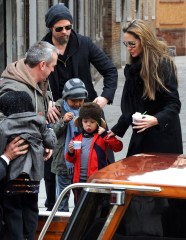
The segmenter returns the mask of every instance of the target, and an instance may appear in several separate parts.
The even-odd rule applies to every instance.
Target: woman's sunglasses
[[[129,42],[124,41],[123,44],[127,47],[135,48],[136,46],[136,42],[134,41],[127,41]]]
[[[72,29],[72,25],[66,25],[68,26],[58,27],[54,27],[54,28],[56,32],[60,32],[65,29],[66,30],[71,30]]]

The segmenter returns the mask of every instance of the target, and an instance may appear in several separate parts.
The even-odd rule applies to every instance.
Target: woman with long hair
[[[124,86],[121,102],[121,109],[122,113],[116,125],[112,127],[109,132],[109,136],[117,135],[122,138],[129,126],[132,125],[133,131],[128,150],[127,156],[142,153],[171,153],[182,154],[183,150],[181,127],[179,116],[181,105],[178,90],[178,83],[176,67],[167,46],[164,42],[158,40],[149,26],[142,20],[133,20],[123,28],[124,36],[124,44],[127,48],[129,53],[129,59],[124,69],[124,75],[126,79]],[[165,210],[171,217],[171,222],[174,216],[178,216],[180,211],[178,206],[181,203],[176,200],[171,201],[167,199],[144,197],[134,197],[125,215],[124,221],[121,228],[126,235],[135,236],[162,236],[169,235],[170,229],[176,235],[175,229],[176,225],[173,227],[167,223],[168,215],[164,216]],[[136,119],[134,116],[140,116],[140,119]],[[172,209],[177,209],[173,214]],[[137,115],[132,115],[137,112]]]
[[[121,106],[122,114],[115,126],[111,128],[110,135],[117,135],[122,137],[131,124],[133,128],[133,132],[128,151],[127,156],[143,152],[176,153],[180,154],[183,152],[181,128],[179,116],[181,107],[181,103],[179,99],[177,74],[176,67],[165,43],[157,40],[150,27],[142,20],[134,20],[128,24],[128,26],[123,28],[124,36],[124,45],[128,48],[129,56],[129,62],[125,65],[124,74],[126,79],[122,95]],[[142,113],[142,118],[140,122],[133,121],[132,115],[137,112]]]

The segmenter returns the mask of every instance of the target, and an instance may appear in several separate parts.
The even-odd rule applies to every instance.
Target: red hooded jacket
[[[120,140],[115,137],[111,137],[107,140],[107,133],[106,131],[100,135],[97,133],[94,134],[91,144],[90,149],[88,161],[88,167],[87,178],[94,173],[100,169],[108,165],[107,150],[109,148],[113,150],[114,152],[118,152],[122,150],[123,148],[123,144]],[[72,163],[74,163],[74,175],[73,182],[75,183],[79,182],[80,176],[81,153],[81,149],[75,149],[73,155],[68,152],[66,154],[66,160]],[[82,141],[83,135],[81,132],[80,134],[74,137],[73,140],[80,141]]]

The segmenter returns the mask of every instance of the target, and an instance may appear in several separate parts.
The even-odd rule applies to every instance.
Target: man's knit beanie
[[[88,119],[92,118],[92,119],[96,120],[97,124],[102,127],[105,128],[106,128],[106,124],[104,120],[102,118],[102,110],[100,106],[96,103],[90,102],[86,102],[88,103],[84,103],[80,109],[79,113],[79,117],[74,120],[75,127],[76,126],[82,127],[82,119]]]
[[[78,78],[73,78],[69,80],[65,83],[64,88],[62,94],[62,98],[65,99],[67,98],[72,99],[84,99],[88,97],[88,93],[83,82]]]
[[[12,114],[26,112],[34,112],[34,108],[31,97],[26,92],[22,91],[8,91],[7,93],[3,94],[0,98],[0,111],[6,116],[8,116]]]
[[[51,7],[45,15],[45,23],[47,28],[51,28],[55,23],[61,20],[69,20],[71,24],[72,22],[73,24],[73,19],[71,14],[69,10],[63,3],[58,3],[60,4],[57,4]]]

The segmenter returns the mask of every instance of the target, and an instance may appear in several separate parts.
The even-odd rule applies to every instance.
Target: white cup
[[[142,118],[143,118],[143,114],[142,114],[138,112],[136,112],[136,113],[132,115],[132,121],[135,122],[141,122]]]
[[[81,149],[81,141],[73,141],[73,145],[74,149]]]

